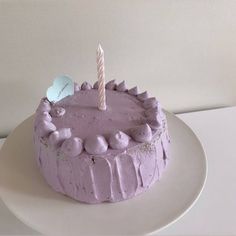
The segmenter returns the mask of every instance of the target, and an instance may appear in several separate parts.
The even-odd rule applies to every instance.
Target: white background
[[[147,90],[153,95],[157,96],[166,109],[173,111],[182,111],[236,104],[236,1],[198,0],[147,0],[124,0],[116,1],[104,0],[94,1],[48,0],[44,1],[32,0],[0,0],[0,137],[8,133],[18,123],[34,112],[36,106],[55,76],[61,74],[67,74],[80,83],[87,80],[93,83],[96,79],[96,73],[95,54],[97,45],[100,40],[105,51],[106,72],[107,80],[115,78],[119,81],[126,80],[129,86],[137,85],[143,90]]]

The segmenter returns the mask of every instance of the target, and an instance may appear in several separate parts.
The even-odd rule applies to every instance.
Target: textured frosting
[[[88,82],[84,82],[81,86],[81,89],[84,90],[88,90],[92,89],[92,87]]]
[[[128,135],[121,131],[114,131],[116,132],[112,132],[109,136],[108,141],[109,139],[109,144],[112,149],[118,149],[118,150],[126,148],[129,144],[130,137]]]
[[[152,131],[149,125],[147,124],[143,124],[145,125],[138,126],[137,128],[133,128],[131,131],[131,135],[135,141],[143,143],[144,142],[150,142],[152,138]]]
[[[116,86],[116,90],[120,92],[125,92],[127,89],[125,83],[125,81],[122,81],[121,83]]]
[[[128,90],[128,93],[135,96],[136,95],[138,94],[138,90],[136,86],[135,87]]]
[[[63,107],[57,106],[55,106],[51,109],[50,114],[52,117],[60,117],[64,115],[66,111]]]
[[[108,144],[103,136],[99,135],[94,135],[96,136],[93,136],[86,138],[85,143],[85,150],[90,154],[101,154],[106,152],[108,148]]]
[[[112,81],[107,82],[106,87],[106,89],[113,90],[117,87],[116,86],[115,80],[110,80]]]
[[[147,99],[148,98],[148,94],[146,90],[145,92],[138,94],[137,97],[140,101],[143,101]]]
[[[80,154],[83,150],[83,142],[80,138],[76,137],[71,137],[67,139],[62,143],[61,150],[60,148],[61,152],[62,152],[69,157],[75,157]]]
[[[49,103],[46,99],[42,99],[36,113],[35,119],[34,140],[38,165],[43,175],[52,188],[77,200],[88,203],[113,202],[124,200],[130,198],[143,192],[151,186],[155,181],[160,179],[169,158],[168,150],[169,138],[165,116],[159,104],[155,98],[149,98],[146,92],[138,94],[137,89],[127,90],[124,81],[117,85],[114,80],[106,85],[107,111],[98,111],[97,106],[97,94],[96,83],[93,87],[85,82],[74,95],[66,97],[55,104]]]

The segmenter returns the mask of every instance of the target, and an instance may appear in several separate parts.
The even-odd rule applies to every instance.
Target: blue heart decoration
[[[47,89],[47,91],[46,95],[49,101],[52,102],[56,102],[62,99],[67,96],[75,94],[74,93],[74,83],[70,77],[63,75],[55,78],[53,82],[53,85]]]

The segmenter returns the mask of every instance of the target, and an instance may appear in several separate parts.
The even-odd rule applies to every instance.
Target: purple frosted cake
[[[107,110],[103,111],[97,109],[98,86],[97,82],[92,86],[86,82],[79,87],[76,83],[74,94],[66,97],[55,103],[49,102],[46,97],[42,99],[36,112],[34,127],[34,141],[38,166],[47,183],[56,191],[82,202],[90,203],[115,202],[131,198],[145,191],[160,179],[168,161],[168,155],[169,139],[166,119],[158,101],[153,97],[149,98],[146,92],[138,94],[137,87],[127,90],[124,82],[117,84],[113,81],[106,83]]]

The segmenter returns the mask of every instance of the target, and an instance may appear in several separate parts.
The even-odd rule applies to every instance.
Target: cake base
[[[171,114],[167,114],[167,119],[171,138],[172,136],[171,151],[172,159],[168,167],[168,173],[164,173],[162,180],[150,188],[146,193],[132,199],[114,204],[105,204],[93,205],[81,204],[52,190],[45,181],[39,171],[34,158],[34,154],[32,138],[33,117],[29,118],[20,125],[9,135],[0,152],[0,196],[13,213],[25,223],[45,235],[125,235],[144,235],[158,230],[166,226],[175,221],[187,211],[199,197],[205,182],[207,169],[206,160],[202,146],[190,128],[177,118]]]

